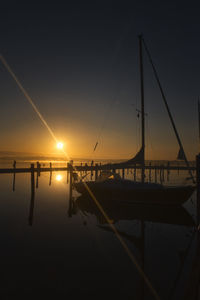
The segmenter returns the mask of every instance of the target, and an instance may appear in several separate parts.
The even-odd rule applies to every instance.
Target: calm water
[[[13,191],[13,175],[0,174],[0,185],[1,199],[0,203],[1,271],[2,275],[1,286],[1,294],[4,299],[13,299],[17,296],[26,296],[27,299],[53,296],[62,299],[69,297],[75,299],[86,297],[88,299],[155,299],[148,287],[116,237],[94,204],[73,191],[73,203],[69,198],[69,189],[66,172],[54,172],[49,186],[49,173],[42,173],[38,179],[38,187],[35,191],[35,197],[31,196],[31,187],[30,174],[16,174],[15,191]],[[105,208],[108,215],[126,243],[161,299],[182,299],[195,256],[197,243],[194,223],[196,216],[196,200],[195,194],[180,208],[159,208],[128,206],[109,206]],[[178,182],[184,182],[185,174],[181,175],[174,172],[169,176]],[[129,172],[128,177],[134,176]]]

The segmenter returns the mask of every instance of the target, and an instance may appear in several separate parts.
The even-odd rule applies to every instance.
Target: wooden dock
[[[141,169],[141,165],[135,165],[123,166],[115,164],[109,164],[103,165],[99,164],[91,165],[84,164],[86,165],[73,165],[73,170],[79,172],[93,172],[97,171],[110,170],[114,171],[119,170],[132,170],[137,169],[135,170]],[[45,167],[41,167],[41,165],[37,163],[37,166],[32,166],[24,168],[1,168],[0,170],[0,174],[19,173],[41,172],[65,171],[70,171],[71,169],[71,165],[69,164],[65,167],[51,167],[53,166]],[[145,169],[148,170],[153,170],[176,171],[174,170],[181,171],[185,171],[187,170],[196,171],[196,167],[192,165],[189,169],[187,166],[181,166],[175,165],[177,166],[169,165],[154,165],[148,164],[150,165],[145,165]]]

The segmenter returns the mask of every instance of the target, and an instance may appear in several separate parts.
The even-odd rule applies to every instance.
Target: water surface
[[[44,172],[38,178],[38,186],[35,190],[35,195],[31,195],[31,174],[16,174],[14,192],[13,188],[13,175],[0,174],[0,187],[1,197],[0,206],[1,265],[2,278],[1,283],[1,293],[5,299],[13,299],[17,296],[25,296],[29,298],[54,296],[61,299],[68,296],[73,299],[84,297],[98,299],[156,299],[147,286],[115,235],[93,202],[80,196],[77,192],[73,190],[73,199],[69,199],[69,186],[66,172],[53,172],[50,183],[49,172]],[[195,194],[181,208],[159,208],[131,206],[109,206],[105,207],[106,212],[131,251],[155,290],[161,299],[182,299],[189,277],[195,255],[197,241],[194,228],[196,215],[196,201]],[[184,180],[185,173],[181,178],[177,173],[172,175],[179,181]],[[132,176],[131,171],[127,176]]]

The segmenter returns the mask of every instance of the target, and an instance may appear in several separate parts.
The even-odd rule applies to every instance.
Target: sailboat
[[[160,82],[149,52],[145,43],[142,35],[139,35],[140,70],[141,107],[141,147],[138,153],[131,159],[121,163],[109,165],[111,169],[130,166],[137,164],[141,164],[141,181],[138,182],[121,178],[118,174],[108,171],[104,171],[96,181],[87,181],[86,183],[89,189],[93,192],[95,196],[105,196],[115,200],[120,199],[131,199],[131,202],[137,203],[170,204],[181,204],[188,200],[188,199],[192,194],[195,188],[195,185],[179,186],[165,186],[161,184],[145,182],[145,118],[144,101],[143,56],[143,45],[145,49],[151,64],[162,95],[163,100],[165,105],[173,128],[180,148],[178,155],[178,159],[184,159],[193,182],[195,183],[192,172],[190,171],[189,164],[187,159],[177,130],[168,105]],[[83,181],[73,183],[77,191],[82,194],[87,194],[88,192]]]

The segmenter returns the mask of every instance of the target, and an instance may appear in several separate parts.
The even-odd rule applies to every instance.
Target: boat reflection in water
[[[108,198],[98,198],[104,211],[109,218],[109,221],[114,224],[121,221],[139,221],[140,227],[139,234],[134,230],[130,233],[130,224],[125,230],[124,225],[120,229],[117,225],[117,232],[121,237],[132,244],[139,252],[139,263],[144,273],[146,272],[145,263],[145,252],[151,252],[151,250],[145,246],[147,223],[149,222],[182,226],[190,228],[195,226],[195,222],[193,218],[183,206],[179,205],[165,205],[145,204],[129,203],[129,199],[125,198],[127,200],[120,203]],[[113,232],[112,228],[108,226],[108,222],[102,214],[92,198],[86,195],[82,195],[75,200],[71,206],[73,215],[81,211],[85,215],[95,215],[98,221],[98,226],[102,231]],[[184,272],[185,262],[194,239],[194,233],[190,238],[189,243],[184,251],[184,259],[180,264],[178,270],[174,270],[175,278],[172,282],[171,288],[168,291],[170,300],[177,292],[177,287],[183,272]],[[143,278],[144,277],[140,277],[139,292],[140,296],[136,299],[153,299],[151,292],[147,287]],[[165,276],[163,280],[168,280]],[[179,249],[175,249],[171,251],[176,251]],[[171,262],[169,259],[169,266]],[[164,260],[167,260],[166,256]]]
[[[191,226],[195,226],[195,223],[192,217],[184,207],[180,205],[163,205],[145,204],[141,204],[133,203],[127,199],[122,202],[117,202],[113,200],[106,198],[97,198],[106,213],[109,217],[112,222],[115,223],[121,220],[139,220],[158,223],[173,224],[178,225]],[[102,224],[107,223],[105,219],[100,211],[91,197],[86,195],[82,195],[76,199],[75,203],[76,211],[81,210],[85,214],[93,214],[97,217],[98,221]]]

